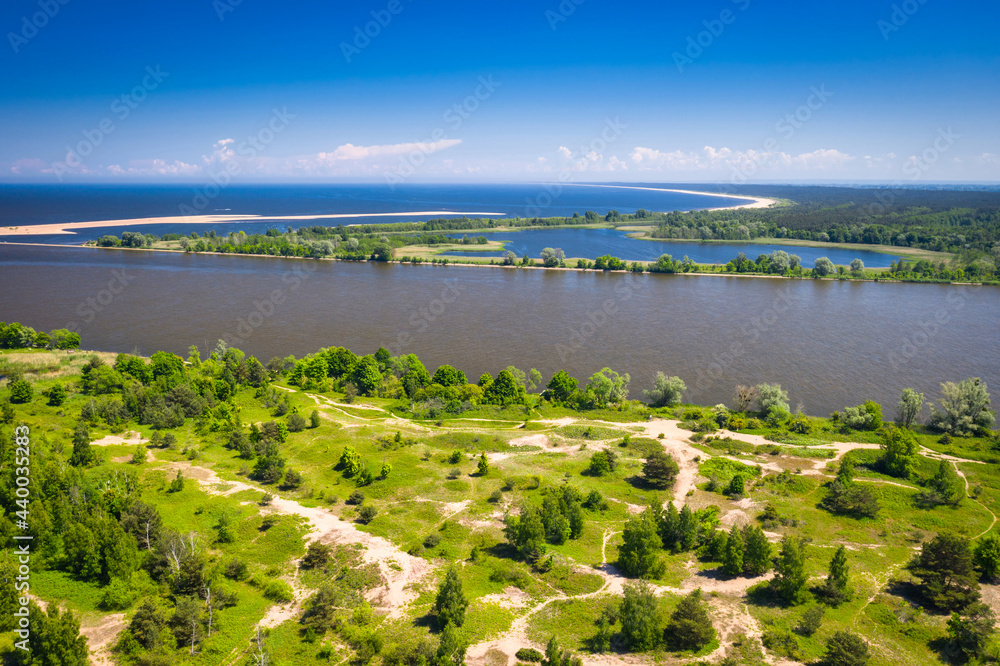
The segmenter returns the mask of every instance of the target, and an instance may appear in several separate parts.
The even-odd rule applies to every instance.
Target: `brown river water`
[[[445,362],[464,370],[471,379],[512,365],[540,370],[545,380],[562,367],[582,381],[605,365],[631,376],[631,397],[641,398],[658,371],[680,376],[689,386],[684,400],[703,404],[732,403],[735,384],[779,383],[789,392],[791,406],[819,416],[874,398],[891,418],[902,389],[909,386],[936,398],[940,383],[978,376],[1000,392],[1000,288],[919,284],[890,284],[704,276],[607,274],[589,272],[313,261],[0,244],[0,320],[21,322],[44,331],[65,326],[80,331],[85,349],[150,353],[163,349],[186,356],[189,345],[198,345],[205,355],[221,338],[264,360],[276,355],[304,355],[321,347],[342,345],[364,354],[384,345],[394,354],[417,353],[431,371]]]

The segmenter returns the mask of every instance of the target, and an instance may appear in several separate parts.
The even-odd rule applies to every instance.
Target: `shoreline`
[[[761,197],[734,195],[690,190],[650,187],[618,185],[610,185],[575,183],[561,183],[561,185],[567,185],[579,187],[597,187],[649,191],[667,192],[734,199],[741,199],[750,200],[752,203],[710,208],[701,208],[693,210],[709,211],[730,210],[745,208],[767,208],[777,204],[779,200]]]
[[[204,255],[218,257],[241,257],[309,261],[324,261],[354,263],[373,263],[418,266],[473,268],[489,268],[610,274],[615,275],[636,275],[628,270],[607,270],[570,266],[560,267],[505,265],[495,263],[451,261],[456,257],[446,257],[448,262],[435,264],[428,260],[418,262],[402,261],[394,257],[391,261],[379,262],[371,260],[353,260],[334,257],[312,257],[212,252],[190,252],[178,249],[156,248],[101,247],[92,245],[74,245],[42,243],[0,241],[0,245],[24,246],[135,252],[157,252],[177,254]],[[888,278],[859,278],[848,276],[822,277],[812,277],[746,273],[703,272],[653,273],[645,270],[641,275],[671,275],[687,277],[720,277],[839,282],[861,282],[907,284],[922,284],[964,286],[1000,286],[994,283],[916,280],[900,280]],[[651,261],[638,261],[645,266],[656,263]],[[721,266],[721,264],[701,264],[707,266]],[[578,258],[567,258],[568,262]]]
[[[74,229],[141,226],[155,224],[197,224],[230,223],[239,221],[256,222],[273,220],[292,221],[351,218],[424,216],[453,216],[506,217],[506,213],[486,212],[435,211],[408,211],[383,213],[344,213],[313,215],[295,215],[283,216],[250,214],[244,215],[189,215],[137,218],[0,227],[0,236],[63,235],[75,235]],[[667,192],[733,199],[749,199],[751,203],[711,208],[691,209],[710,211],[750,208],[765,208],[778,204],[777,200],[768,198],[664,188],[633,186],[571,183],[562,183],[561,185]]]
[[[295,220],[299,221],[312,220],[375,217],[436,216],[503,216],[503,213],[487,212],[422,211],[411,211],[407,212],[373,213],[346,213],[313,215],[267,216],[253,214],[243,215],[216,215],[172,216],[64,223],[56,223],[18,227],[0,227],[0,236],[61,235],[75,235],[72,229],[81,229],[111,227],[126,227],[156,224],[207,224],[243,221],[252,222],[275,220]]]

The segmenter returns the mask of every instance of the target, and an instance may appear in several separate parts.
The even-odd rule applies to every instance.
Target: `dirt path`
[[[706,455],[689,444],[688,439],[691,433],[679,427],[679,422],[674,420],[654,419],[645,423],[640,423],[646,436],[659,440],[663,445],[665,452],[669,453],[678,463],[680,469],[674,485],[674,502],[679,508],[687,502],[687,493],[694,488],[696,478],[698,474],[698,464],[694,459]],[[663,439],[658,438],[662,433]]]

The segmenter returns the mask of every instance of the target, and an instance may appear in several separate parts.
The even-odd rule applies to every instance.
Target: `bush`
[[[306,421],[300,414],[296,413],[289,416],[288,421],[288,430],[291,432],[299,432],[305,429],[307,425]]]
[[[434,548],[441,543],[442,537],[438,534],[432,533],[425,538],[423,542],[423,546],[428,549]]]
[[[515,653],[515,657],[519,660],[524,662],[539,663],[543,660],[544,656],[542,653],[535,649],[531,648],[521,648]]]
[[[293,600],[294,596],[291,587],[285,581],[272,579],[268,582],[263,591],[263,595],[270,600],[280,603],[287,603]]]
[[[349,496],[345,503],[352,505],[362,505],[365,499],[365,496],[363,492],[359,490],[354,490]]]
[[[33,398],[34,392],[32,385],[27,381],[23,379],[16,379],[10,383],[9,387],[10,393],[10,400],[12,403],[21,404],[30,402]]]
[[[377,516],[377,510],[375,507],[368,505],[364,505],[358,511],[358,522],[365,524],[369,523]]]

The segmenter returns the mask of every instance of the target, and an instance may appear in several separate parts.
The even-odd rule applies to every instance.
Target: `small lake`
[[[491,240],[508,241],[505,247],[519,256],[539,257],[542,249],[548,247],[563,249],[567,257],[582,257],[590,259],[607,254],[626,260],[652,261],[666,253],[679,260],[686,255],[696,263],[725,264],[741,252],[754,261],[759,255],[781,250],[800,256],[805,267],[812,267],[816,259],[825,256],[838,265],[848,265],[855,258],[861,259],[867,267],[875,268],[888,267],[897,257],[892,255],[860,250],[732,242],[722,243],[704,243],[696,241],[643,240],[629,237],[628,232],[609,228],[553,228],[483,233]],[[461,256],[500,257],[504,252],[474,252],[454,251],[444,256]],[[399,252],[405,254],[405,248]]]

